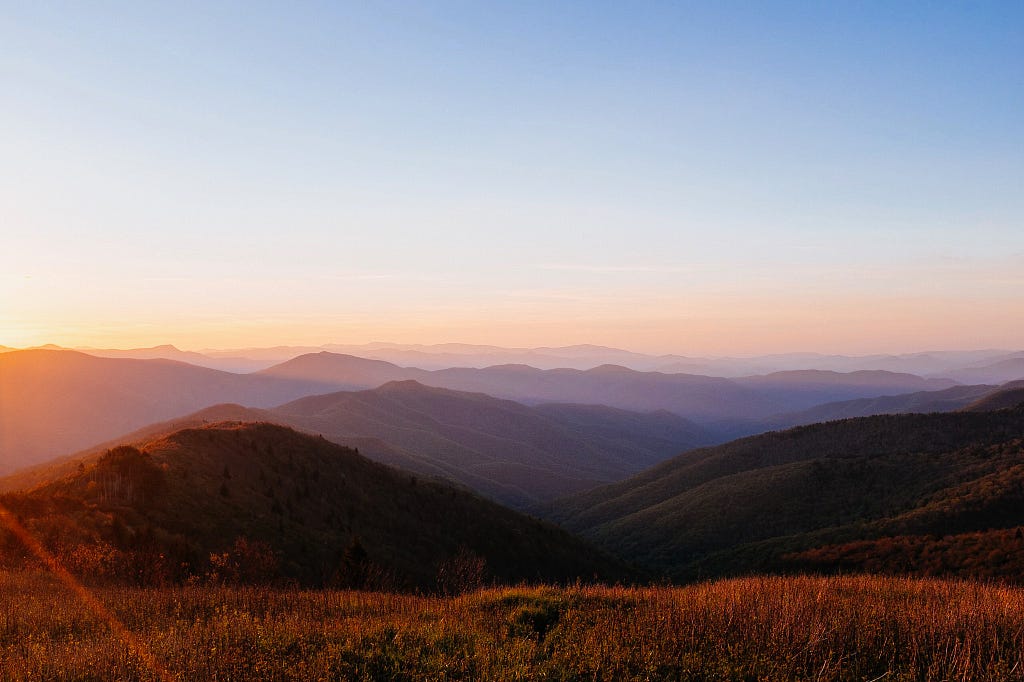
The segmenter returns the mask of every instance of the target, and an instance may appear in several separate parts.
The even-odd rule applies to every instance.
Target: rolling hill
[[[445,476],[498,501],[518,508],[611,481],[620,480],[685,449],[709,442],[706,432],[686,420],[668,413],[643,414],[599,406],[561,405],[529,406],[480,394],[429,387],[413,381],[391,382],[373,390],[306,397],[274,409],[270,413],[287,424],[343,444],[354,436],[386,443],[391,451],[367,451],[367,455],[410,471]]]
[[[997,390],[998,386],[986,385],[956,386],[942,390],[926,391],[825,403],[802,411],[780,415],[764,420],[764,424],[772,430],[829,421],[886,414],[949,412],[961,409]]]
[[[619,564],[556,527],[516,513],[449,485],[425,480],[366,459],[350,449],[278,425],[223,422],[174,432],[141,445],[118,447],[74,469],[71,473],[26,492],[5,494],[2,501],[36,537],[42,538],[52,551],[77,556],[75,547],[93,548],[128,556],[132,571],[147,570],[146,580],[173,579],[217,569],[221,560],[231,562],[239,553],[259,566],[238,566],[239,572],[262,566],[275,558],[281,562],[274,573],[310,585],[338,580],[367,587],[432,588],[441,565],[459,555],[485,559],[488,575],[505,582],[528,580],[563,581],[597,576],[613,580],[627,575]],[[8,551],[19,542],[8,533],[0,542]]]
[[[801,411],[776,416],[762,421],[762,425],[774,430],[828,421],[885,414],[895,414],[949,412],[977,407],[978,412],[1015,406],[1010,390],[1024,386],[1024,382],[1011,382],[1001,386],[985,385],[955,386],[944,390],[926,391],[826,403]]]
[[[552,519],[606,548],[679,579],[760,571],[863,570],[869,557],[873,570],[979,575],[1024,580],[1024,565],[1016,561],[995,562],[979,568],[976,556],[1014,556],[1006,542],[1024,522],[1024,406],[1010,410],[868,417],[794,428],[688,452],[625,481],[558,501],[549,511]],[[937,554],[927,562],[895,561],[902,550],[887,550],[887,562],[862,550],[845,552],[849,543],[886,543],[903,547],[907,553],[933,551]],[[955,554],[973,545],[974,559]]]
[[[989,411],[1013,408],[1024,403],[1024,381],[1014,381],[1004,385],[964,407],[964,411]]]
[[[149,360],[97,357],[73,351],[39,349],[0,353],[0,472],[8,472],[84,448],[155,422],[191,412],[216,403],[233,402],[258,407],[270,407],[314,392],[314,386],[307,382],[255,375],[239,375],[167,360]]]
[[[409,381],[390,383],[373,390],[312,396],[267,411],[227,403],[149,426],[58,461],[32,467],[0,479],[0,490],[22,488],[68,470],[82,457],[93,457],[118,443],[137,443],[182,429],[225,420],[269,422],[286,425],[359,450],[364,456],[417,474],[451,480],[502,503],[522,509],[542,501],[628,477],[681,451],[711,442],[704,431],[687,420],[665,412],[642,414],[598,406],[562,405],[527,406],[482,395],[433,388]]]

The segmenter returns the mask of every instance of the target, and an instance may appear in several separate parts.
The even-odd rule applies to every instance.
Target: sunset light
[[[242,680],[704,682],[1014,682],[1024,673],[1024,2],[582,1],[83,2],[10,0],[0,15],[0,682]]]

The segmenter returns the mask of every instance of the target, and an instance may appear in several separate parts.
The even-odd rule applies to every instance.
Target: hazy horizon
[[[18,346],[7,343],[0,343],[0,347],[12,350],[28,350],[51,347],[82,352],[116,350],[122,351],[155,349],[169,347],[182,352],[203,353],[216,353],[279,349],[320,349],[329,350],[333,347],[341,349],[380,348],[412,349],[424,352],[449,353],[459,354],[453,348],[458,347],[488,349],[512,352],[556,351],[575,348],[592,347],[597,351],[608,351],[630,353],[655,357],[662,356],[691,357],[695,359],[721,360],[728,359],[753,359],[771,356],[791,356],[809,355],[858,357],[881,356],[906,356],[947,353],[956,354],[985,353],[1015,353],[1024,352],[1024,348],[1010,347],[915,348],[903,350],[841,353],[807,348],[798,348],[760,353],[717,354],[713,353],[689,353],[677,351],[659,351],[584,342],[571,344],[544,344],[533,346],[515,346],[492,343],[474,343],[456,340],[423,343],[376,340],[368,341],[340,342],[336,341],[300,343],[285,342],[256,345],[213,347],[164,342],[142,345],[103,346],[86,344],[64,344],[50,342]]]
[[[936,6],[924,3],[678,5],[674,3],[476,6],[451,3],[285,7],[78,5],[14,4],[0,17],[2,130],[0,289],[0,342],[9,345],[214,348],[366,342],[382,338],[408,343],[462,342],[520,347],[590,343],[659,354],[746,356],[777,352],[893,353],[935,348],[1024,348],[1024,121],[1021,104],[1023,7],[1005,3]]]

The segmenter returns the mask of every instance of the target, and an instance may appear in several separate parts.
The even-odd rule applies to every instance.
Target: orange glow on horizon
[[[852,298],[844,300],[739,301],[733,300],[674,306],[664,301],[624,310],[561,311],[551,308],[495,305],[490,316],[458,311],[397,315],[392,320],[377,316],[285,316],[218,321],[181,318],[162,325],[152,322],[113,324],[97,328],[85,321],[23,330],[8,327],[0,345],[26,347],[51,343],[67,347],[132,348],[171,344],[183,350],[360,344],[381,341],[408,344],[461,343],[523,348],[594,344],[648,353],[700,356],[747,355],[807,351],[844,354],[898,353],[945,349],[1024,348],[1024,302],[955,300],[910,297],[899,300]]]

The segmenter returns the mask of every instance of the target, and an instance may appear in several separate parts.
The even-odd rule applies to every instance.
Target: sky
[[[650,352],[738,354],[796,351],[860,353],[952,348],[1024,348],[1024,2],[608,2],[294,3],[0,2],[0,344],[129,347],[172,343],[184,348],[370,342],[461,342],[524,346],[596,343]]]

